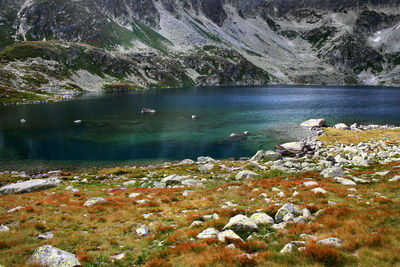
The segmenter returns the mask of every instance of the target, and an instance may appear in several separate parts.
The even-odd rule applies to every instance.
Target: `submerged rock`
[[[68,267],[81,266],[79,260],[72,253],[61,250],[50,245],[46,245],[36,249],[32,256],[28,259],[27,263],[35,263],[50,267]]]
[[[26,193],[41,190],[52,188],[57,186],[61,181],[57,179],[34,179],[36,180],[31,180],[23,182],[16,183],[10,184],[0,188],[0,195],[22,193]]]

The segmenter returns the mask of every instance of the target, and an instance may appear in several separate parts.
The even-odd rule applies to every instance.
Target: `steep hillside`
[[[253,65],[269,73],[272,83],[322,84],[358,84],[400,86],[400,12],[400,2],[393,0],[375,0],[371,1],[355,0],[348,1],[296,0],[254,0],[250,1],[230,0],[90,0],[71,1],[51,0],[0,0],[0,49],[24,41],[56,40],[62,42],[80,42],[109,50],[114,56],[121,57],[134,53],[152,53],[157,57],[175,58],[177,53],[182,57],[192,57],[201,51],[208,54],[205,48],[212,46],[222,50],[228,49],[236,51]],[[219,74],[211,72],[209,76],[214,76]]]

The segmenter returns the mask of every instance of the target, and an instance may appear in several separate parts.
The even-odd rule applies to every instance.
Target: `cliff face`
[[[151,51],[159,56],[175,57],[175,53],[185,54],[188,58],[211,46],[222,50],[231,49],[238,53],[252,65],[268,73],[273,83],[400,85],[400,13],[400,2],[395,0],[327,0],[251,0],[247,1],[233,0],[80,0],[73,1],[52,0],[0,0],[0,50],[21,41],[56,40],[63,42],[80,42],[106,49],[114,54],[142,53]],[[210,77],[218,74],[210,73]]]

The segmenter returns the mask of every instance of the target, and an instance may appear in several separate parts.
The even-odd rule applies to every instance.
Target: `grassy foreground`
[[[221,161],[215,163],[214,169],[207,173],[199,173],[197,164],[185,165],[170,164],[153,168],[136,168],[124,167],[73,173],[66,172],[58,174],[64,182],[56,188],[43,191],[0,197],[0,224],[9,225],[11,230],[0,234],[0,266],[23,266],[38,246],[48,244],[76,254],[83,266],[134,266],[138,265],[155,266],[400,266],[400,181],[389,183],[388,179],[400,174],[400,161],[382,165],[377,164],[366,167],[350,168],[348,175],[374,181],[368,184],[348,186],[337,183],[331,178],[324,178],[318,173],[289,174],[280,172],[255,169],[249,162],[233,161]],[[250,240],[246,240],[248,235],[241,235],[245,242],[229,240],[223,243],[215,239],[201,240],[195,237],[203,230],[212,226],[220,231],[231,217],[237,214],[250,215],[257,212],[265,212],[273,217],[281,205],[290,202],[307,208],[313,213],[320,211],[311,222],[302,224],[288,224],[285,229],[277,230],[264,227]],[[350,143],[391,138],[397,143],[400,139],[400,132],[395,130],[361,132],[328,130],[327,135],[321,138],[324,144]],[[204,178],[205,188],[168,188],[160,189],[139,187],[140,178],[147,177],[160,178],[170,174],[190,175]],[[322,246],[308,238],[305,250],[284,254],[279,251],[289,242],[302,239],[300,234],[310,234],[319,238],[338,237],[344,241],[341,248]],[[240,167],[258,172],[259,176],[243,181],[235,181],[227,175],[234,177]],[[310,177],[329,192],[325,194],[311,192],[311,188],[302,185]],[[91,197],[104,197],[107,202],[89,207],[82,206]],[[1,175],[0,185],[27,179],[10,175]],[[136,236],[136,229],[142,225],[150,226],[150,235],[143,238]],[[48,231],[54,231],[54,239],[42,240],[36,237]],[[219,214],[217,219],[203,219],[203,215]],[[205,221],[200,226],[189,227],[194,220]],[[77,176],[88,181],[83,183],[71,183]],[[138,179],[136,184],[124,186],[122,184],[133,179]],[[66,187],[72,185],[80,191],[74,193]],[[391,172],[381,177],[375,173],[383,171]],[[18,206],[24,207],[16,212],[7,212]],[[129,198],[130,193],[141,193],[136,198]],[[126,253],[122,259],[115,259],[119,253]],[[227,248],[228,243],[234,243],[235,248]],[[271,199],[268,204],[264,198]]]

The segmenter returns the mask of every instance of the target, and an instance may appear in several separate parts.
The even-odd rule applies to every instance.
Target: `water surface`
[[[0,107],[0,169],[17,169],[22,166],[42,167],[57,166],[97,166],[103,164],[121,164],[127,162],[143,162],[159,160],[177,160],[205,155],[220,159],[236,157],[251,156],[259,149],[274,149],[276,144],[299,139],[306,135],[307,131],[298,126],[301,122],[310,118],[325,117],[330,125],[340,122],[355,123],[400,124],[400,90],[392,88],[362,87],[334,87],[273,86],[269,87],[217,87],[150,90],[142,93],[85,96],[69,102],[7,107]],[[250,136],[233,140],[227,137],[232,133],[242,133],[249,130]],[[140,111],[144,106],[156,109],[157,113],[153,115],[142,115]],[[82,120],[82,124],[76,125],[73,120]],[[194,120],[190,117],[194,114],[199,117]],[[19,123],[22,118],[26,120],[26,124]]]

